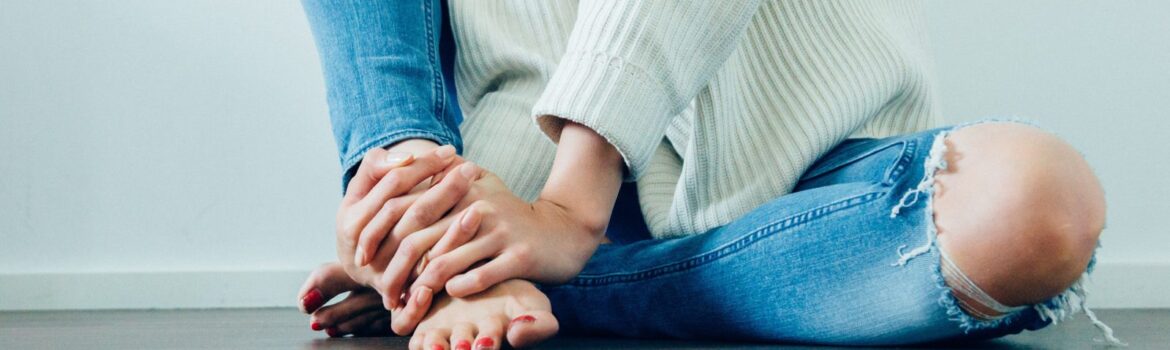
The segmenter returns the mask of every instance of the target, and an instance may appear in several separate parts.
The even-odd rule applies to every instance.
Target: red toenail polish
[[[455,350],[471,350],[471,345],[469,341],[465,340],[462,340],[457,343]]]
[[[482,349],[489,349],[493,348],[494,344],[494,341],[490,338],[481,338],[477,340],[475,345],[477,350]]]
[[[315,331],[320,331],[324,329],[324,328],[320,323],[314,322],[312,323],[311,324],[311,329]]]
[[[313,311],[320,307],[324,302],[323,298],[321,294],[318,289],[314,289],[309,292],[306,295],[302,300],[302,304],[306,311]]]
[[[535,317],[534,317],[530,315],[523,315],[513,319],[511,322],[514,323],[531,323],[535,321]]]
[[[339,337],[341,336],[340,332],[337,328],[333,327],[326,328],[326,332],[329,337]]]
[[[443,346],[438,344],[435,344],[432,346],[432,350],[445,350]]]

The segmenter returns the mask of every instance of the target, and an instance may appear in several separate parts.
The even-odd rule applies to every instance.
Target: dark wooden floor
[[[0,349],[390,349],[405,348],[406,339],[398,337],[326,339],[322,333],[309,331],[306,317],[291,309],[231,309],[224,310],[0,312]],[[1092,341],[1100,335],[1082,315],[1072,321],[1037,332],[1026,333],[990,342],[964,345],[959,348],[998,349],[1077,349],[1106,348],[1103,343]],[[1170,349],[1170,309],[1157,310],[1101,310],[1097,314],[1117,331],[1118,336],[1132,345],[1128,349]],[[773,348],[796,349],[805,347],[766,345],[558,337],[541,345],[542,349],[586,349],[603,348],[644,349]]]

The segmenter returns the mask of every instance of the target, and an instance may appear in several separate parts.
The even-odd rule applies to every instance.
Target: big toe
[[[556,318],[550,312],[541,310],[532,310],[520,313],[509,322],[506,335],[509,344],[518,348],[534,345],[551,337],[556,334],[559,328],[559,324]]]

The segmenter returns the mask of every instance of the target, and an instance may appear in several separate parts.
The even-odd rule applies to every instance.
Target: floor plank
[[[0,349],[393,349],[406,348],[406,337],[326,339],[323,333],[309,331],[307,318],[293,309],[222,309],[216,310],[93,311],[0,312]],[[1083,315],[1071,321],[1036,332],[1029,332],[990,342],[933,348],[1026,349],[1077,349],[1108,348],[1105,344],[1092,340],[1100,335]],[[1099,310],[1098,315],[1117,330],[1118,336],[1132,345],[1128,349],[1170,349],[1170,309]],[[810,348],[803,346],[791,346],[615,339],[558,337],[541,345],[539,349],[705,349],[724,348],[745,349],[768,348],[795,349]]]

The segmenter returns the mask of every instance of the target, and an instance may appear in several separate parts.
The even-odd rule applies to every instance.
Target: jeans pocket
[[[800,181],[804,183],[818,183],[817,187],[825,185],[855,182],[870,182],[887,184],[904,170],[909,160],[913,158],[913,144],[912,140],[896,137],[881,139],[855,139],[847,140],[823,156],[803,174]]]

